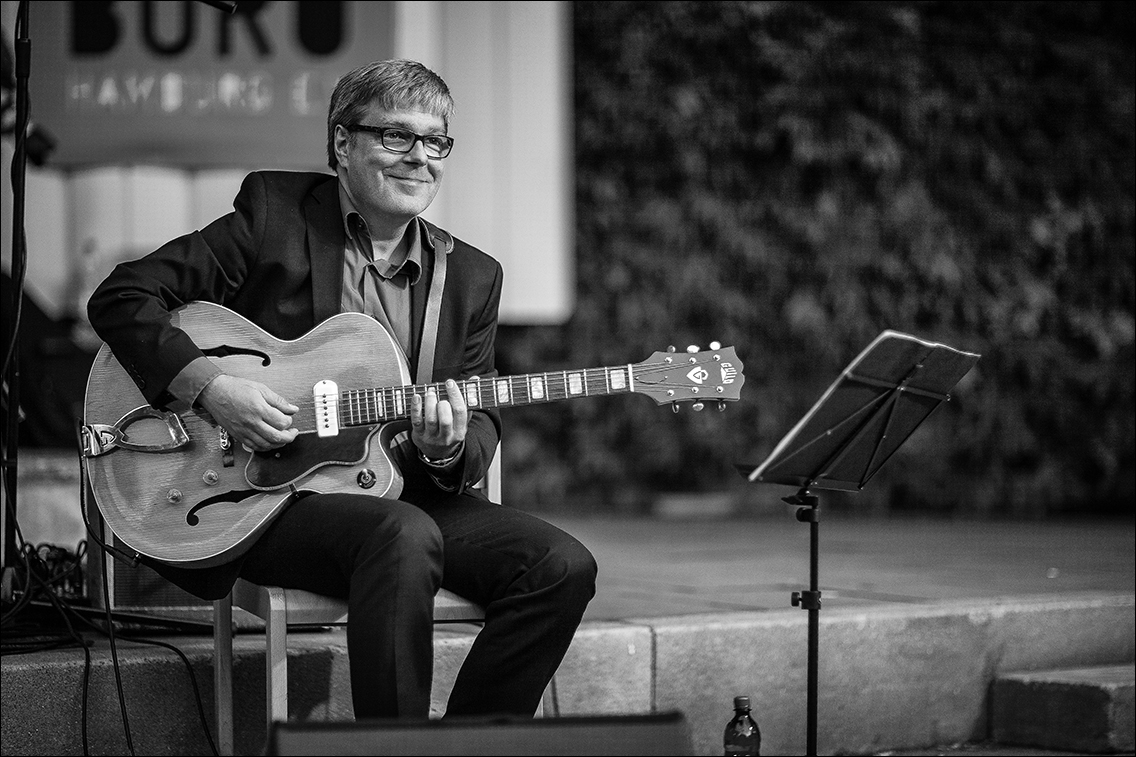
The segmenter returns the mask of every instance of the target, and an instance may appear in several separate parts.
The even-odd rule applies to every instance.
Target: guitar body
[[[409,371],[400,348],[376,321],[360,314],[337,314],[297,340],[278,340],[246,319],[221,306],[195,301],[173,313],[173,320],[225,373],[261,382],[300,407],[293,424],[302,431],[294,442],[279,450],[253,454],[234,443],[201,410],[181,412],[172,423],[153,410],[106,345],[99,350],[90,374],[85,399],[85,424],[117,426],[124,444],[84,459],[97,506],[112,531],[129,548],[142,555],[179,567],[205,567],[229,561],[247,550],[296,492],[352,492],[395,498],[401,492],[402,479],[390,451],[399,432],[409,428],[401,423],[344,428],[336,436],[320,437],[316,432],[313,386],[327,379],[344,386],[402,386],[409,383]],[[171,443],[178,420],[187,437]],[[136,410],[137,418],[126,423],[120,421]]]

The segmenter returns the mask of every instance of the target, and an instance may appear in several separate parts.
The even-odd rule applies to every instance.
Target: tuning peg
[[[726,409],[726,402],[720,399],[717,403],[717,408],[719,412],[724,412]]]
[[[680,410],[680,405],[676,402],[672,402],[671,405],[673,413],[678,414]]]
[[[700,348],[696,345],[689,345],[686,349],[686,353],[696,353],[700,351]]]
[[[697,412],[704,409],[704,402],[697,402],[692,405],[692,409]]]
[[[721,342],[714,340],[709,345],[710,350],[714,350],[715,351],[721,349]]]
[[[672,353],[676,352],[676,347],[673,345],[669,345],[667,348],[667,352]]]

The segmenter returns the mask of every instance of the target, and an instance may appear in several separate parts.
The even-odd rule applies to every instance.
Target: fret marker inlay
[[[497,400],[498,404],[509,404],[511,401],[511,396],[509,384],[507,380],[500,380],[496,382],[497,396]]]
[[[571,395],[578,395],[583,393],[583,376],[579,373],[572,373],[567,375],[568,381],[568,390]]]

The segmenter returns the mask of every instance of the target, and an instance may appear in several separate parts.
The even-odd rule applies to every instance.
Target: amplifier
[[[511,717],[461,718],[421,721],[379,720],[351,722],[275,722],[270,730],[267,755],[662,755],[692,755],[693,751],[688,727],[681,712],[670,712],[650,715],[531,718]]]
[[[189,610],[191,615],[198,615],[203,610],[211,610],[213,603],[201,599],[181,589],[161,576],[152,569],[142,564],[130,566],[107,554],[105,561],[108,583],[109,608],[114,611],[175,611],[176,615]],[[92,539],[88,537],[87,571],[87,594],[93,606],[103,609],[108,603],[104,601],[102,579],[104,550]],[[102,539],[111,538],[110,545],[128,552],[127,547],[107,529],[102,528],[103,523],[93,496],[88,492],[88,518]]]

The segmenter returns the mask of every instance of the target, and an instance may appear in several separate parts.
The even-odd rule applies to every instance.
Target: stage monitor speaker
[[[693,755],[689,731],[683,715],[677,711],[652,715],[563,717],[559,718],[452,718],[424,721],[377,720],[353,722],[276,722],[272,727],[267,748],[267,755],[611,755]]]
[[[107,575],[110,610],[115,611],[185,615],[195,617],[211,610],[212,604],[185,591],[162,577],[152,569],[142,564],[131,566],[107,554],[105,562]],[[102,583],[103,551],[93,539],[88,539],[87,576],[87,595],[94,607],[106,608]],[[88,492],[88,518],[97,532],[113,539],[110,544],[127,552],[127,547],[107,529],[101,529],[103,523],[93,496]]]

